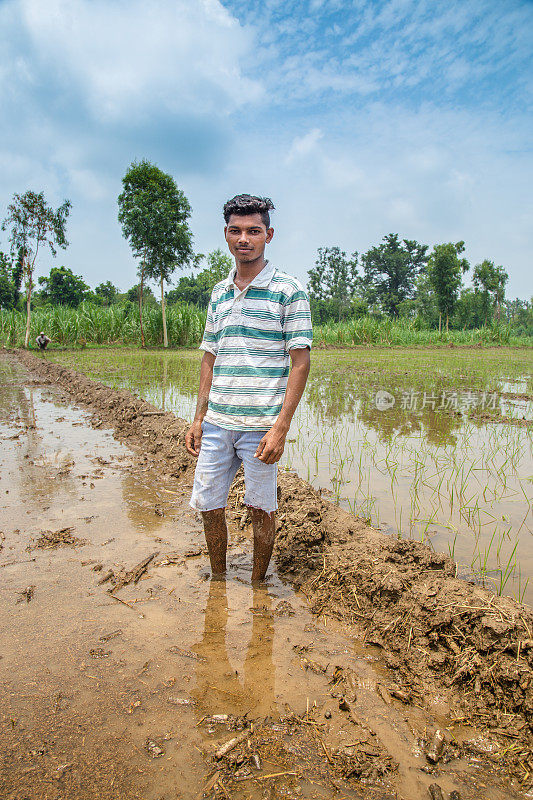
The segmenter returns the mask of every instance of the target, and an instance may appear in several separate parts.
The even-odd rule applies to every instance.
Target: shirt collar
[[[268,286],[272,278],[275,268],[267,259],[263,268],[246,287],[244,291],[251,287],[264,288]],[[232,287],[236,273],[236,265],[230,271],[226,279],[226,286],[228,289]]]

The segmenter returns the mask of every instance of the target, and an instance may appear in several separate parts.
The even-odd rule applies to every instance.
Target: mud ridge
[[[447,555],[437,553],[421,543],[391,538],[336,506],[295,475],[282,472],[279,482],[279,522],[275,554],[279,572],[304,592],[315,614],[339,618],[349,629],[350,633],[377,649],[388,668],[399,700],[435,710],[434,699],[438,695],[450,726],[474,723],[488,731],[514,774],[524,782],[533,770],[533,611],[528,607],[456,578],[456,565]],[[116,391],[81,374],[19,350],[17,357],[42,379],[65,388],[79,404],[93,412],[92,425],[113,427],[117,439],[124,441],[137,452],[138,458],[159,470],[162,475],[191,482],[195,463],[185,450],[184,435],[189,424],[169,412],[163,412],[126,391]],[[230,515],[241,527],[247,523],[240,482],[236,480],[230,500]]]

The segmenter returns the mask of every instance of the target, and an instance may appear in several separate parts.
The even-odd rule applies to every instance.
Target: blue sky
[[[55,206],[67,197],[74,203],[69,225],[70,247],[57,257],[93,286],[108,279],[124,289],[136,282],[136,267],[118,224],[116,200],[125,170],[133,159],[148,158],[173,175],[193,206],[191,225],[199,253],[223,245],[221,207],[226,198],[243,191],[271,196],[276,206],[270,259],[304,281],[320,245],[363,251],[390,232],[428,244],[464,239],[471,264],[490,258],[509,271],[508,296],[529,297],[532,292],[533,214],[531,124],[533,28],[533,3],[529,0],[395,0],[222,2],[213,0],[0,0],[0,215],[15,191],[42,190]],[[47,274],[53,261],[44,256],[37,274]]]

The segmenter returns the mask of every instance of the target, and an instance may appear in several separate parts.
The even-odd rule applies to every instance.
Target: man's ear
[[[271,227],[267,229],[266,236],[266,243],[270,243],[274,235],[274,229]]]

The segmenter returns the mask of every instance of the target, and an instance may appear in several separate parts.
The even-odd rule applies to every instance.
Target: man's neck
[[[267,262],[263,255],[252,262],[241,262],[236,259],[236,273],[234,278],[234,282],[239,289],[245,288],[262,270],[265,266]]]

